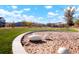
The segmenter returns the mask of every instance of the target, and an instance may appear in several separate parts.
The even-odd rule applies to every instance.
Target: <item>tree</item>
[[[30,22],[22,21],[22,25],[25,27],[26,26],[31,27],[32,26],[32,22]]]
[[[22,26],[25,26],[23,27],[27,26],[27,25],[26,21],[22,21],[21,24],[22,22]]]
[[[28,27],[32,27],[32,22],[26,22],[26,23]]]
[[[69,8],[65,9],[65,14],[64,15],[67,22],[68,27],[69,26],[73,26],[74,25],[73,20],[73,16],[75,12],[75,8],[71,7],[67,7]]]
[[[50,27],[51,27],[51,23],[47,23],[47,26]]]
[[[5,27],[6,21],[5,23],[5,19],[2,17],[0,17],[0,27]]]

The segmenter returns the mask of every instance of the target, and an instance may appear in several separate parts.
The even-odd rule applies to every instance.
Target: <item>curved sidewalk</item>
[[[27,33],[22,33],[24,34],[21,34],[14,39],[12,45],[12,50],[13,54],[26,54],[26,52],[22,46],[21,41],[22,37]]]

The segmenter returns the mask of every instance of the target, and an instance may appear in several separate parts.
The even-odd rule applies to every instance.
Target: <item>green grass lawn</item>
[[[30,31],[41,30],[58,30],[65,31],[76,32],[78,31],[72,28],[69,29],[65,28],[7,28],[9,29],[5,28],[0,28],[0,54],[8,54],[12,53],[12,42],[15,37],[22,33]]]

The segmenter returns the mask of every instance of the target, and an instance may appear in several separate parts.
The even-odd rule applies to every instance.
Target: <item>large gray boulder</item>
[[[33,43],[42,43],[43,42],[41,36],[39,35],[34,34],[27,37],[31,40],[28,40]]]

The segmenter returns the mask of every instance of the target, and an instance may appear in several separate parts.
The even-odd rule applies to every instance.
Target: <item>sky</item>
[[[0,17],[5,17],[3,18],[7,21],[5,22],[16,22],[25,21],[23,20],[30,22],[45,23],[43,24],[50,23],[64,22],[65,22],[64,15],[64,10],[70,6],[68,5],[0,5]],[[76,9],[74,16],[74,17],[78,17],[79,13],[79,6],[77,5],[72,5],[72,7]]]

